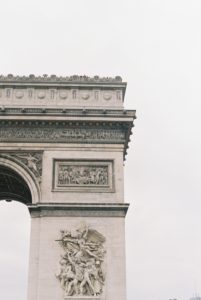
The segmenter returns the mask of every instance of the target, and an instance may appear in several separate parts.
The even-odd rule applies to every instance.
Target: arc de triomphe
[[[123,165],[136,111],[124,110],[123,103],[127,84],[119,77],[111,78],[88,77],[84,76],[58,77],[54,75],[38,77],[31,75],[27,77],[9,75],[0,77],[0,199],[17,200],[27,205],[31,216],[31,236],[28,293],[28,300],[55,300],[70,299],[81,300],[85,299],[126,300],[125,267],[125,246],[124,223],[128,205],[124,201]]]

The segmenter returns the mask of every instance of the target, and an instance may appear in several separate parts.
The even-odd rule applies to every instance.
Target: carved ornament
[[[68,129],[57,127],[54,128],[50,127],[43,127],[45,128],[37,127],[19,127],[21,126],[9,127],[5,126],[0,128],[0,142],[47,142],[54,143],[61,142],[70,143],[75,142],[75,143],[79,142],[83,143],[87,142],[100,143],[125,143],[125,131],[120,129],[104,129],[106,130],[98,129],[84,129],[80,128],[74,129]]]
[[[22,90],[17,90],[16,93],[16,98],[20,99],[24,97],[24,91]]]
[[[44,99],[46,95],[46,92],[44,91],[38,91],[38,95],[37,95],[39,99]]]
[[[82,93],[82,96],[81,96],[83,100],[88,100],[90,98],[90,94],[85,92],[86,93]]]
[[[63,90],[59,92],[60,99],[66,99],[68,96],[67,92],[64,90]]]
[[[108,184],[108,167],[106,166],[76,166],[60,165],[58,175],[58,186],[107,186]]]
[[[104,247],[105,237],[96,230],[91,228],[85,224],[82,224],[79,228],[72,230],[61,230],[61,235],[58,241],[63,250],[59,263],[59,269],[56,276],[60,283],[61,287],[64,291],[64,298],[69,297],[73,298],[82,297],[95,297],[101,295],[103,292],[105,281],[104,263],[106,251]]]
[[[34,174],[40,184],[42,177],[42,152],[22,151],[18,152],[11,152],[7,154],[19,161],[23,164]]]
[[[47,75],[45,74],[42,76],[36,76],[32,74],[28,76],[16,76],[12,74],[10,74],[6,76],[0,74],[0,81],[5,82],[14,82],[12,81],[19,82],[51,82],[64,82],[68,83],[69,82],[98,83],[121,83],[123,79],[119,76],[114,77],[101,77],[97,76],[91,77],[85,75],[81,76],[80,75],[66,76]]]
[[[112,97],[111,93],[104,93],[103,98],[106,100],[110,100]]]
[[[63,191],[61,190],[68,191],[80,191],[101,192],[99,191],[106,192],[113,192],[113,161],[94,161],[90,160],[86,161],[60,160],[54,160],[54,185],[53,189],[59,191],[57,190]]]

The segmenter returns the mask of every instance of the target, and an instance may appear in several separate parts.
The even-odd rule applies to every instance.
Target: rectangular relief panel
[[[53,191],[57,191],[72,192],[72,191],[79,192],[114,192],[114,162],[111,160],[60,160],[54,159]]]

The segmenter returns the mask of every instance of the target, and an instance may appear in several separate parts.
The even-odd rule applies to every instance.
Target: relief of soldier
[[[105,280],[105,276],[103,270],[103,264],[104,260],[105,252],[103,245],[105,239],[100,233],[95,230],[87,228],[89,227],[85,225],[80,228],[74,231],[61,231],[61,239],[56,241],[59,241],[65,253],[62,255],[59,263],[60,265],[59,271],[56,276],[60,282],[61,286],[64,291],[64,297],[71,296],[81,295],[88,296],[96,296],[102,293]]]
[[[58,178],[58,184],[61,185],[108,185],[108,167],[106,166],[95,167],[75,166],[61,166],[59,167]]]

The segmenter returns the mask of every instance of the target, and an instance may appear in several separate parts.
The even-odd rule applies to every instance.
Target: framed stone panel
[[[60,191],[69,192],[73,191],[78,192],[114,192],[114,162],[111,160],[63,160],[55,159],[53,165],[53,191]]]

